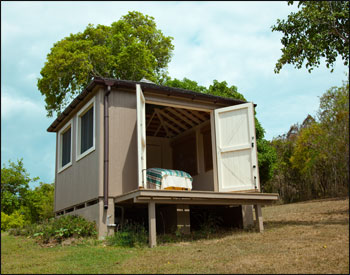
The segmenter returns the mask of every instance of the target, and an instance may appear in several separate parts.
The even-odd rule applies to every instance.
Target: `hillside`
[[[2,233],[1,252],[1,273],[345,273],[349,274],[349,199],[328,199],[283,205],[276,205],[262,208],[265,222],[265,232],[261,234],[256,232],[236,231],[208,240],[164,244],[152,249],[146,248],[127,248],[107,247],[102,243],[95,244],[91,243],[67,246],[47,247],[40,247],[30,239],[10,236]]]

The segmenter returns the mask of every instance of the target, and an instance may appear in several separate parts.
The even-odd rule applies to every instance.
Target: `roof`
[[[116,79],[95,77],[87,86],[66,108],[55,120],[47,129],[48,132],[56,132],[57,127],[76,107],[87,95],[93,91],[93,89],[99,85],[102,86],[111,86],[111,88],[116,87],[120,88],[135,89],[136,84],[140,84],[143,92],[152,91],[152,93],[157,93],[163,95],[172,96],[176,96],[185,98],[193,100],[198,100],[229,105],[235,105],[239,104],[246,103],[246,101],[236,99],[228,98],[206,94],[184,89],[164,86],[158,85],[152,83],[140,81],[122,80]]]

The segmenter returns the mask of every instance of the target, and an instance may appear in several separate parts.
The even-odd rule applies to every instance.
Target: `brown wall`
[[[61,128],[73,117],[72,162],[72,166],[59,173],[56,172],[55,205],[55,212],[95,198],[103,196],[103,176],[104,154],[103,146],[104,142],[103,108],[104,104],[104,89],[97,87],[72,113],[61,125]],[[131,91],[119,89],[113,89],[109,96],[109,190],[109,197],[114,197],[128,192],[138,188],[137,173],[137,139],[136,116],[136,96],[135,91]],[[95,96],[96,117],[96,123],[95,127],[96,135],[95,150],[83,158],[76,162],[76,113],[90,100],[92,96]],[[203,149],[199,145],[199,175],[194,177],[194,190],[213,190],[212,174],[212,170],[205,172],[203,161]],[[168,141],[166,140],[161,141],[156,139],[147,138],[147,144],[161,145],[162,163],[163,167],[172,169],[172,151]],[[58,141],[56,138],[56,148]],[[147,101],[147,92],[145,95]],[[201,140],[199,144],[203,144]]]
[[[137,168],[137,139],[136,116],[136,97],[135,92],[131,92],[120,90],[116,92],[112,91],[109,97],[109,137],[110,135],[109,144],[109,196],[117,196],[130,191],[134,190],[138,188]]]
[[[170,146],[170,139],[158,137],[147,136],[146,138],[147,150],[146,154],[147,160],[147,168],[157,167],[169,169],[172,169],[172,150]]]
[[[76,116],[77,112],[90,100],[92,96],[87,97],[73,113],[67,118],[67,122],[73,118],[72,133],[72,165],[59,173],[56,170],[55,193],[55,211],[59,211],[63,209],[98,197],[99,195],[99,190],[100,172],[99,167],[100,159],[100,153],[102,149],[100,145],[100,127],[99,127],[101,119],[101,91],[96,90],[91,94],[96,94],[95,99],[95,114],[96,118],[95,131],[95,150],[76,162],[76,124],[77,126]],[[56,147],[57,149],[58,137],[58,133],[56,133]],[[56,149],[56,168],[57,170],[57,155],[58,153]],[[66,122],[64,122],[63,127]]]

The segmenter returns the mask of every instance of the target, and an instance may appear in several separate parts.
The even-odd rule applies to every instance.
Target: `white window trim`
[[[96,110],[95,97],[93,97],[90,101],[86,103],[84,107],[77,113],[76,118],[76,161],[78,161],[95,150],[95,143],[96,137],[95,139],[96,133],[95,135],[96,123]],[[81,118],[92,106],[93,108],[93,146],[84,152],[85,153],[80,154],[80,150],[81,124]]]
[[[72,165],[72,154],[73,136],[73,121],[71,118],[71,120],[67,122],[65,126],[58,132],[58,157],[57,155],[58,161],[57,160],[58,170],[58,174]],[[62,159],[62,136],[69,128],[71,129],[71,133],[70,152],[70,162],[61,167]]]

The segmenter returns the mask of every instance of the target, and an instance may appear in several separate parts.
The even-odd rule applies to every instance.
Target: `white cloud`
[[[41,102],[36,102],[31,99],[25,97],[12,95],[6,92],[2,92],[1,99],[1,120],[8,120],[17,116],[22,116],[20,117],[26,116],[28,119],[35,116],[40,117],[40,116],[45,117],[45,110]]]
[[[227,81],[229,85],[236,85],[248,100],[258,104],[257,113],[262,126],[266,129],[266,138],[269,139],[288,130],[291,125],[302,121],[308,113],[313,114],[318,107],[319,96],[332,86],[339,86],[345,77],[343,73],[347,69],[340,60],[333,75],[323,66],[310,74],[304,69],[298,70],[286,65],[278,75],[273,73],[274,65],[281,54],[280,33],[271,32],[271,26],[276,23],[277,18],[283,19],[292,11],[297,9],[296,5],[288,6],[286,2],[246,1],[218,2],[210,1],[190,2],[156,1],[134,2],[121,1],[41,2],[7,1],[1,3],[1,41],[2,61],[1,113],[3,141],[1,155],[3,159],[15,159],[25,152],[25,159],[34,170],[29,172],[47,182],[51,182],[54,175],[54,135],[46,133],[46,128],[54,119],[47,119],[43,100],[36,87],[36,78],[40,76],[40,69],[44,64],[46,56],[55,42],[72,33],[83,31],[88,23],[108,25],[118,20],[129,11],[135,10],[154,17],[158,27],[165,35],[174,37],[175,50],[169,69],[170,76],[179,79],[186,77],[196,81],[201,85],[209,86],[215,78],[220,81]],[[37,127],[26,135],[18,136],[19,129],[32,127],[33,123]],[[33,151],[42,158],[45,165],[34,165],[39,161],[39,157],[34,157]]]

